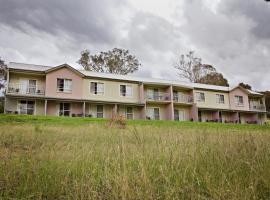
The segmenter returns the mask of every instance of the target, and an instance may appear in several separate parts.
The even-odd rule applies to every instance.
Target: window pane
[[[133,108],[131,107],[127,107],[126,110],[126,118],[129,119],[133,119]]]
[[[154,118],[155,120],[159,120],[160,118],[159,113],[159,109],[158,108],[154,108]]]
[[[132,96],[132,87],[130,86],[126,86],[126,96]]]
[[[65,79],[64,82],[64,91],[70,92],[72,89],[72,80],[68,79]]]
[[[104,84],[102,83],[97,83],[97,94],[103,94],[104,92]]]
[[[179,110],[174,110],[174,119],[175,121],[179,121]]]
[[[121,96],[126,96],[126,85],[120,85],[120,92]]]
[[[90,92],[93,94],[97,94],[97,83],[95,82],[91,82],[90,87]]]
[[[58,91],[63,91],[64,89],[64,79],[57,79],[57,87]]]
[[[97,105],[97,112],[103,112],[103,105]]]

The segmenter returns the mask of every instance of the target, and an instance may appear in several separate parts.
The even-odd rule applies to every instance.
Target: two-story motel
[[[44,115],[59,116],[110,118],[116,115],[122,115],[129,119],[171,120],[182,121],[191,121],[235,123],[252,123],[263,124],[266,120],[265,100],[264,95],[238,86],[234,88],[202,84],[197,84],[175,81],[119,75],[104,73],[99,73],[82,70],[78,70],[66,64],[54,67],[17,63],[10,63],[8,66],[7,82],[5,100],[5,112],[16,114]]]

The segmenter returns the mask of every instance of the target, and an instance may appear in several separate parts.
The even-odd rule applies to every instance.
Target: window
[[[160,97],[159,90],[155,88],[153,89],[148,89],[147,92],[147,98],[151,100],[160,100]]]
[[[155,120],[159,120],[160,118],[159,112],[159,108],[154,108],[154,118]]]
[[[180,110],[176,109],[174,111],[174,120],[177,121],[184,121],[185,119],[185,114],[184,110]]]
[[[120,85],[120,95],[124,97],[127,96],[127,97],[131,97],[132,95],[132,86],[128,85]]]
[[[147,111],[147,116],[149,119],[158,120],[160,119],[159,110],[159,108],[148,108]]]
[[[197,102],[205,102],[205,97],[204,93],[200,92],[197,92],[196,95]]]
[[[224,104],[225,102],[224,95],[220,94],[216,94],[216,102],[220,104]]]
[[[36,87],[37,83],[36,82],[38,81],[34,80],[29,80],[28,85],[28,92],[31,94],[35,94],[36,92]]]
[[[133,108],[131,107],[126,107],[126,119],[133,119]]]
[[[72,80],[70,79],[59,79],[58,77],[57,82],[57,91],[60,92],[71,92],[72,90]]]
[[[20,101],[19,106],[19,112],[20,114],[24,114],[33,115],[34,113],[35,102],[33,101]]]
[[[103,95],[104,93],[104,83],[95,82],[91,82],[90,85],[90,93],[99,95]]]
[[[59,106],[59,116],[70,116],[70,103],[60,103]]]
[[[97,118],[103,118],[103,105],[97,105],[96,109],[97,107],[97,113],[96,111],[97,115]]]
[[[241,106],[243,106],[244,105],[243,96],[237,96],[236,94],[235,99],[235,101],[236,105]]]
[[[179,110],[174,110],[174,119],[175,121],[179,121]]]
[[[179,101],[179,96],[178,91],[173,91],[173,100],[175,101]]]

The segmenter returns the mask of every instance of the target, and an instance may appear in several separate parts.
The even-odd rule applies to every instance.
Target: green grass
[[[106,120],[75,118],[0,115],[0,199],[227,199],[270,199],[270,126],[240,125],[205,123],[154,121],[129,121],[126,129],[119,129],[108,126]]]

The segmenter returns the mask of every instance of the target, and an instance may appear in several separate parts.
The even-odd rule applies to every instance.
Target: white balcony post
[[[45,99],[44,110],[44,115],[47,116],[47,99]]]
[[[83,105],[83,117],[85,117],[85,112],[86,104],[84,100]]]

